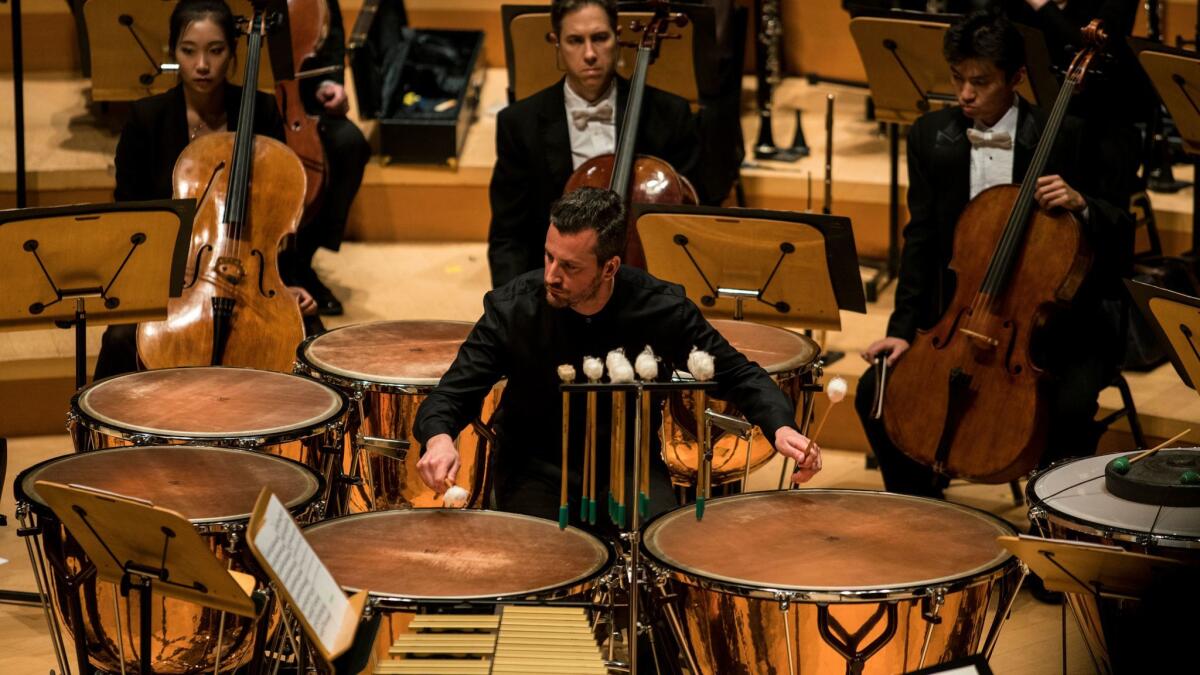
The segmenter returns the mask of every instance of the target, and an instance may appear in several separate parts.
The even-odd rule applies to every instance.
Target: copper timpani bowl
[[[349,495],[350,510],[358,512],[396,508],[441,506],[440,494],[428,488],[419,479],[415,466],[422,450],[413,429],[418,408],[452,364],[474,324],[465,322],[426,320],[373,322],[342,327],[305,340],[298,348],[295,371],[334,386],[356,402],[349,421],[343,470],[363,480]],[[473,426],[461,431],[456,441],[460,456],[459,482],[471,492],[473,506],[481,506],[490,442]],[[407,450],[392,454],[373,451],[369,444],[357,444],[358,435],[409,442]],[[484,401],[481,419],[489,419],[499,400],[499,384]]]
[[[122,672],[121,653],[129,673],[138,670],[139,621],[137,597],[122,597],[115,586],[85,574],[92,564],[69,533],[39,495],[37,481],[82,485],[140,499],[183,514],[210,543],[213,554],[232,569],[253,574],[258,568],[240,541],[261,488],[269,487],[298,518],[306,521],[325,485],[321,476],[300,463],[272,455],[227,448],[181,445],[121,447],[59,457],[32,466],[17,477],[14,490],[23,525],[36,528],[34,569],[69,632],[78,638],[77,627],[82,627],[91,664],[108,672]],[[226,614],[221,631],[221,612],[172,598],[154,597],[152,607],[152,666],[155,673],[177,674],[211,672],[217,662],[217,643],[221,644],[220,664],[231,668],[248,662],[256,649],[253,621]],[[64,574],[83,574],[85,579],[74,588]]]

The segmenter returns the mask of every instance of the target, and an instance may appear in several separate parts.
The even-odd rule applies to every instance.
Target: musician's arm
[[[516,133],[517,120],[507,109],[501,111],[497,118],[496,133],[497,157],[489,189],[491,216],[488,238],[488,259],[494,288],[498,288],[536,265],[528,260],[527,229],[546,223],[532,223],[534,191],[532,174],[529,170],[530,159]]]
[[[658,107],[664,128],[669,135],[663,158],[669,162],[677,172],[685,176],[692,182],[698,193],[700,204],[708,203],[709,193],[713,191],[705,179],[712,171],[706,171],[702,164],[702,142],[695,116],[686,101],[677,97],[664,95],[664,104]]]
[[[937,300],[938,288],[938,274],[943,265],[939,259],[939,241],[936,217],[936,187],[932,180],[930,168],[923,160],[926,141],[923,132],[924,125],[919,122],[910,129],[907,141],[907,162],[909,181],[907,197],[910,219],[903,232],[904,242],[895,294],[895,306],[887,327],[887,336],[900,338],[911,343],[922,318],[922,308]]]
[[[140,114],[139,108],[136,104],[131,108],[130,115],[120,135],[114,158],[115,178],[114,201],[118,202],[150,199],[153,188],[150,174],[152,170],[150,128]]]

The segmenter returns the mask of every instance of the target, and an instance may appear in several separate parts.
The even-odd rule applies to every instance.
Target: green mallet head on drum
[[[1200,473],[1190,469],[1183,472],[1180,477],[1180,483],[1184,485],[1200,485]]]
[[[1123,456],[1112,461],[1112,469],[1119,474],[1125,475],[1130,469],[1131,464],[1128,458]]]

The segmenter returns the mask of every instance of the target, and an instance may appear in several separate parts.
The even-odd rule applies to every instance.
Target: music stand
[[[648,73],[647,81],[649,85],[678,95],[692,103],[698,103],[701,92],[718,89],[719,52],[716,47],[715,15],[711,7],[693,4],[667,4],[669,11],[686,14],[690,20],[685,27],[673,27],[672,32],[680,38],[662,41],[658,59]],[[558,82],[564,75],[555,47],[548,35],[553,32],[548,5],[501,5],[501,12],[508,77],[508,99],[511,104]],[[643,25],[653,14],[652,4],[644,2],[621,2],[619,6],[618,22],[620,29],[619,39],[623,41],[638,41],[641,33],[631,33],[628,29],[631,21],[640,21]],[[637,49],[622,46],[618,69],[619,75],[628,79],[632,74]]]
[[[841,330],[840,309],[864,313],[866,308],[851,225],[847,217],[752,209],[640,204],[632,207],[637,235],[641,237],[649,272],[662,279],[683,285],[687,294],[709,318],[747,319],[788,328]]]
[[[942,51],[945,32],[960,15],[928,14],[912,12],[894,12],[856,16],[850,21],[850,29],[865,69],[876,119],[887,124],[890,169],[889,198],[888,249],[884,260],[863,260],[876,273],[865,281],[868,300],[874,302],[880,293],[898,275],[900,253],[899,130],[900,124],[909,124],[938,105],[944,107],[956,103],[955,90]],[[1046,49],[1039,33],[1028,28],[1024,33],[1027,42],[1041,45],[1040,50],[1032,53],[1046,55]],[[1023,97],[1035,104],[1039,101],[1030,85],[1030,77],[1017,90]],[[1029,72],[1037,72],[1041,81],[1049,70],[1048,62],[1026,66]]]
[[[1128,38],[1129,43],[1174,122],[1183,141],[1183,149],[1192,156],[1196,174],[1200,178],[1200,54],[1164,46],[1156,42],[1137,38]],[[1194,258],[1200,254],[1200,187],[1193,190],[1193,223],[1191,248],[1187,255]]]
[[[76,328],[76,388],[86,385],[86,322],[103,324],[161,319],[166,315],[167,295],[180,296],[195,207],[195,200],[161,200],[0,211],[0,284],[6,291],[0,295],[0,331],[33,329],[51,324]]]
[[[168,45],[169,18],[177,2],[130,2],[126,0],[88,0],[83,5],[83,14],[89,38],[91,69],[91,97],[93,101],[129,101],[168,90],[176,84],[175,78],[161,76],[166,72],[171,72],[177,68]],[[265,61],[260,68],[258,87],[261,91],[273,92],[275,82],[269,63]],[[253,13],[251,0],[228,0],[234,16],[249,16]],[[245,63],[246,41],[239,40],[236,47],[238,63]],[[238,85],[242,76],[240,69],[230,73],[230,81]],[[280,0],[271,0],[271,4],[277,4]]]
[[[1139,310],[1153,328],[1160,343],[1166,347],[1172,363],[1183,383],[1195,390],[1200,382],[1200,299],[1153,285],[1126,279],[1125,283]]]
[[[252,576],[225,568],[189,521],[177,512],[154,506],[149,502],[83,486],[70,486],[47,481],[36,481],[37,491],[75,539],[96,568],[98,579],[115,584],[126,597],[132,588],[139,592],[139,673],[151,674],[152,594],[169,597],[253,619],[258,618],[262,605],[262,597],[254,593],[255,580]],[[219,668],[221,646],[218,641],[216,653]],[[80,663],[80,672],[87,672],[86,663]]]

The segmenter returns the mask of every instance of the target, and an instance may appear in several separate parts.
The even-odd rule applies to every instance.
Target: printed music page
[[[337,653],[339,646],[339,636],[345,633],[347,623],[357,620],[350,601],[306,540],[288,511],[273,493],[264,508],[257,529],[251,524],[252,540],[260,561],[281,584],[294,609],[310,627],[314,637],[318,638],[327,654]]]

